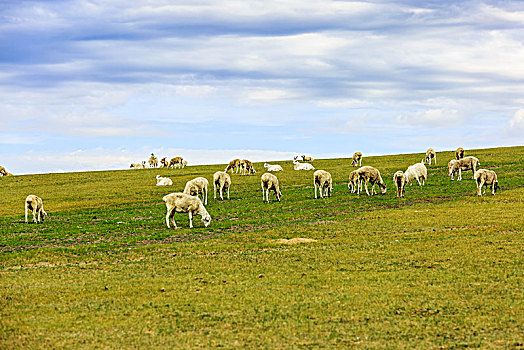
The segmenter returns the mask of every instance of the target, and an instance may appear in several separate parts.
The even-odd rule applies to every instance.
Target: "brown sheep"
[[[360,152],[355,152],[353,155],[352,160],[352,164],[354,167],[361,166],[362,158],[362,153]]]
[[[396,187],[396,193],[397,197],[404,197],[405,189],[406,181],[407,183],[406,177],[403,171],[397,171],[394,175],[393,177],[393,181]]]
[[[459,147],[455,152],[456,160],[460,160],[460,159],[464,158],[464,154],[465,152],[463,148]]]
[[[43,202],[41,198],[35,195],[27,195],[25,202],[25,222],[28,223],[28,211],[31,210],[33,215],[33,222],[38,223],[42,222],[47,214],[43,207]]]

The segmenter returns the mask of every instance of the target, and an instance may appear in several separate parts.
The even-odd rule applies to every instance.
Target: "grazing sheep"
[[[464,158],[464,154],[465,152],[463,148],[461,147],[459,147],[455,152],[456,160],[460,160],[460,159]]]
[[[477,192],[478,196],[482,196],[482,187],[485,186],[484,191],[484,195],[487,187],[491,186],[492,191],[492,195],[495,195],[496,190],[499,189],[497,176],[495,172],[491,170],[483,169],[478,169],[474,174],[474,178],[476,181],[477,188]]]
[[[357,169],[357,173],[359,177],[359,181],[364,183],[366,192],[368,196],[370,195],[368,189],[368,183],[372,184],[371,185],[372,191],[371,195],[376,194],[375,188],[375,184],[378,184],[381,190],[382,194],[385,194],[387,190],[386,185],[383,181],[381,177],[380,173],[377,169],[370,166],[365,166]],[[357,194],[360,194],[361,188],[362,187],[360,184],[358,191],[357,189]]]
[[[187,160],[183,159],[185,160],[182,160],[182,162],[181,167],[184,168],[185,168],[185,165],[186,167],[188,163]]]
[[[434,149],[432,148],[428,148],[426,152],[425,161],[428,165],[431,165],[431,159],[434,159],[434,164],[436,164],[436,153]]]
[[[480,164],[479,160],[475,157],[471,156],[468,156],[454,162],[449,170],[449,171],[448,175],[452,177],[452,181],[453,180],[453,176],[452,175],[458,171],[459,174],[457,180],[458,181],[462,180],[462,176],[461,175],[462,171],[472,170],[473,174],[474,175],[476,171],[476,166]]]
[[[247,175],[255,174],[256,172],[251,161],[243,159],[244,160],[240,160],[240,166],[241,174],[245,176],[247,172]]]
[[[148,161],[149,167],[155,168],[158,167],[158,159],[152,152],[151,155]]]
[[[207,200],[208,186],[209,184],[207,179],[203,177],[198,177],[194,179],[187,182],[184,190],[183,193],[191,195],[197,196],[200,194],[202,195],[202,199],[207,206]]]
[[[352,160],[352,164],[354,167],[361,166],[362,157],[362,153],[360,152],[355,152],[353,155]]]
[[[2,166],[0,166],[0,176],[6,176],[7,174],[7,170]]]
[[[25,222],[28,223],[28,211],[31,210],[33,215],[33,222],[38,223],[42,222],[47,214],[43,207],[43,203],[42,199],[35,195],[27,195],[25,202]]]
[[[423,185],[424,185],[426,180],[427,180],[427,169],[423,163],[421,162],[422,163],[417,163],[408,167],[405,173],[406,181],[408,183],[411,185],[413,180],[416,179],[419,185]],[[421,183],[419,178],[422,178],[422,184]]]
[[[183,213],[187,212],[189,216],[189,227],[193,229],[192,218],[194,214],[200,215],[206,228],[211,223],[211,217],[207,211],[199,198],[183,193],[171,193],[171,194],[164,196],[163,199],[167,207],[166,222],[167,227],[170,228],[170,218],[176,230],[177,226],[174,217],[175,212],[179,213]]]
[[[265,201],[270,202],[269,197],[270,199],[269,194],[270,190],[273,190],[276,197],[279,202],[280,202],[282,195],[282,194],[279,188],[279,184],[278,179],[275,175],[268,173],[264,173],[261,177],[261,186],[263,193],[263,202]]]
[[[314,179],[315,195],[315,200],[317,197],[317,185],[319,189],[320,198],[325,198],[323,196],[330,197],[333,189],[332,184],[332,177],[330,173],[326,171],[322,170],[316,170],[313,175]]]
[[[173,185],[173,181],[169,178],[165,178],[160,176],[161,175],[156,175],[156,179],[157,181],[156,186],[169,186]]]
[[[235,159],[231,161],[230,161],[228,165],[225,169],[224,172],[229,172],[227,171],[231,170],[232,174],[234,170],[237,174],[240,169],[240,159]]]
[[[161,168],[163,167],[167,167],[169,166],[169,162],[167,161],[167,157],[163,157],[165,158],[162,158],[160,162],[160,166]]]
[[[452,182],[454,179],[454,175],[458,172],[458,168],[456,171],[451,171],[451,170],[453,167],[454,163],[458,162],[458,160],[453,159],[448,162],[448,173],[451,177]]]
[[[313,165],[309,163],[302,163],[298,162],[298,157],[295,157],[293,161],[294,170],[313,170],[315,169]]]
[[[224,172],[219,171],[214,173],[213,179],[214,185],[214,199],[218,198],[216,196],[217,188],[219,189],[220,199],[223,200],[223,190],[227,188],[227,196],[228,200],[230,197],[229,195],[231,183],[231,178],[229,174],[225,172]]]
[[[306,162],[310,162],[314,160],[312,157],[303,155],[301,156],[303,161]]]
[[[358,170],[354,170],[349,174],[348,189],[353,193],[357,192],[358,189],[361,184],[359,180]]]
[[[270,171],[274,172],[283,171],[283,168],[279,165],[278,164],[274,165],[268,164],[267,161],[264,165],[264,169],[265,167],[266,171]]]
[[[398,171],[394,174],[393,179],[393,181],[396,187],[396,193],[397,197],[404,197],[406,180],[406,177],[403,171]]]
[[[184,161],[182,157],[175,157],[171,159],[169,163],[169,168],[183,168],[183,161]]]

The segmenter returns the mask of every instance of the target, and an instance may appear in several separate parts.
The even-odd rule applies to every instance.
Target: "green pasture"
[[[455,152],[437,152],[437,165],[428,166],[429,178],[425,186],[407,186],[405,198],[396,198],[392,174],[422,160],[424,153],[365,157],[362,164],[378,168],[389,189],[385,195],[350,194],[346,178],[353,169],[350,158],[313,160],[315,168],[331,172],[335,189],[331,198],[314,199],[312,171],[294,171],[291,161],[279,162],[285,170],[277,174],[283,195],[282,202],[263,203],[259,177],[265,172],[261,163],[255,163],[255,176],[232,175],[231,200],[213,200],[212,175],[226,164],[169,169],[152,169],[31,175],[0,178],[0,349],[37,348],[368,348],[524,348],[524,204],[524,147],[508,147],[465,151],[480,159],[480,167],[497,171],[500,188],[496,196],[477,197],[471,171],[463,173],[463,181],[451,181],[447,174],[447,164]],[[207,229],[196,215],[190,230],[187,214],[174,214],[180,230],[166,228],[164,194],[182,191],[187,180],[203,175],[211,182],[207,208],[213,220]],[[40,196],[49,215],[43,224],[24,223],[24,199],[29,193]],[[172,178],[174,186],[155,187],[155,174]]]

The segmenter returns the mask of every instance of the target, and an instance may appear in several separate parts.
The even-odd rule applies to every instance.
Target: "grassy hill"
[[[282,165],[285,171],[277,174],[283,194],[282,202],[262,203],[260,184],[262,164],[255,164],[256,176],[232,175],[231,200],[214,201],[211,187],[208,210],[213,219],[206,229],[196,216],[193,229],[189,229],[187,213],[174,215],[180,230],[166,228],[164,194],[182,191],[186,182],[197,176],[211,177],[225,165],[187,167],[183,169],[154,169],[33,175],[0,178],[0,348],[143,347],[256,347],[277,348],[358,347],[389,348],[524,347],[524,275],[523,271],[524,185],[524,146],[465,151],[479,158],[481,167],[496,170],[501,188],[496,196],[477,197],[471,171],[464,174],[461,182],[449,180],[446,163],[454,157],[454,152],[438,152],[438,164],[428,166],[429,179],[426,186],[408,186],[405,199],[396,198],[392,179],[393,173],[423,159],[423,153],[363,158],[363,164],[378,168],[388,186],[388,194],[371,197],[349,193],[346,180],[352,168],[349,159],[314,160],[314,167],[331,172],[335,186],[332,198],[314,200],[312,172],[293,171],[291,162],[274,162]],[[42,197],[49,216],[43,224],[25,224],[23,202],[28,193]],[[172,178],[173,187],[155,187],[156,174]]]

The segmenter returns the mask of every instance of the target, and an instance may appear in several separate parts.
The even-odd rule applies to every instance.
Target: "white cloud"
[[[509,121],[509,125],[512,130],[519,132],[524,132],[524,109],[519,109],[514,115],[512,119]],[[522,139],[524,142],[524,137]]]
[[[396,121],[402,124],[413,126],[422,126],[432,128],[451,128],[459,126],[467,119],[456,110],[431,109],[425,111],[405,114],[399,115],[396,119]]]

